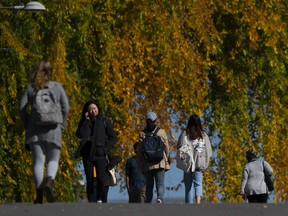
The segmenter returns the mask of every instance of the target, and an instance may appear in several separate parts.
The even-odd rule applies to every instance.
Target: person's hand
[[[89,113],[87,111],[85,114],[86,119],[90,120]]]
[[[243,200],[246,200],[246,196],[244,192],[242,191],[238,194],[241,195]]]

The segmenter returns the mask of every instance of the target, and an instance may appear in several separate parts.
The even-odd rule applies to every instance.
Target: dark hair
[[[247,150],[249,151],[246,151],[246,158],[248,162],[250,162],[256,159],[257,157],[256,153],[251,150]]]
[[[156,120],[157,120],[156,118],[153,122],[151,119],[146,119],[146,122],[147,124],[144,130],[145,131],[151,132],[155,130],[156,126]]]
[[[202,134],[203,130],[202,126],[201,121],[198,115],[192,114],[194,115],[191,115],[188,121],[188,123],[186,129],[186,133],[187,133],[190,140],[194,140],[198,138],[203,138]]]
[[[136,144],[135,142],[133,146],[134,150],[135,151],[136,151],[138,147],[139,143],[140,142],[136,142]]]
[[[81,121],[82,121],[86,118],[85,114],[88,110],[88,108],[91,104],[95,104],[98,108],[99,113],[100,115],[101,110],[98,104],[95,100],[88,100],[84,105],[82,111],[81,117]]]
[[[44,60],[40,60],[38,61],[37,61],[32,72],[30,76],[30,83],[38,90],[43,89],[46,84],[51,80],[52,80],[52,68],[50,63]]]

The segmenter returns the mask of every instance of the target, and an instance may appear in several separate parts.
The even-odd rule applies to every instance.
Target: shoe
[[[156,202],[158,204],[162,204],[162,200],[161,199],[157,199]]]
[[[98,200],[97,203],[102,203],[102,200]]]
[[[43,187],[44,193],[45,191],[47,201],[50,202],[50,203],[55,201],[53,194],[53,181],[51,177],[48,177],[44,183]]]
[[[34,200],[34,204],[43,204],[43,189],[42,188],[38,188],[37,190],[36,188],[36,199]]]

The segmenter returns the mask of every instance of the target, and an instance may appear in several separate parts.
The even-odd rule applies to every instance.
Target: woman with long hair
[[[53,182],[56,176],[58,169],[61,148],[62,146],[62,131],[65,127],[69,108],[68,98],[61,84],[52,80],[52,68],[50,63],[44,60],[41,60],[36,62],[34,69],[31,74],[29,83],[19,103],[19,114],[25,129],[26,129],[26,138],[25,145],[26,149],[31,150],[32,156],[32,166],[34,181],[36,189],[36,198],[34,201],[35,204],[43,204],[43,192],[46,193],[47,202],[54,202],[53,189]],[[42,106],[38,104],[38,101],[43,102],[44,93],[50,93],[45,100],[48,100],[53,94],[53,101],[55,102],[55,106],[59,109],[58,114],[52,114],[52,118],[56,116],[58,120],[57,122],[43,123],[42,119],[38,120],[39,112],[45,113]],[[45,160],[47,164],[46,171],[46,176],[44,179],[44,174]],[[30,103],[32,108],[30,113],[27,108]],[[47,112],[51,111],[48,106],[44,107]],[[46,116],[46,120],[51,120],[51,115]],[[50,105],[53,103],[47,103]]]
[[[108,118],[104,117],[100,108],[97,102],[93,100],[88,100],[84,105],[81,116],[76,133],[76,136],[81,139],[81,143],[77,153],[82,157],[87,184],[86,188],[87,196],[89,202],[107,202],[107,198],[108,188],[105,184],[105,179],[107,175],[107,171],[108,161],[107,159],[109,154],[117,140],[117,135],[113,128],[111,123]],[[96,181],[97,181],[96,192],[94,189],[94,182],[95,178],[94,173],[94,167],[95,167],[97,176]]]
[[[203,196],[203,174],[207,168],[209,164],[210,159],[212,155],[212,150],[210,141],[208,136],[203,129],[201,122],[201,119],[195,114],[190,116],[185,131],[182,132],[178,140],[177,149],[181,148],[183,144],[183,140],[187,140],[191,146],[193,150],[193,161],[190,168],[187,173],[184,171],[185,198],[185,203],[193,203],[193,199],[191,191],[192,185],[193,185],[195,196],[196,204],[200,204]],[[186,139],[182,138],[186,135]]]

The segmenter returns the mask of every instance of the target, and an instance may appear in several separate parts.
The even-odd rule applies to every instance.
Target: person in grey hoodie
[[[267,203],[268,193],[267,185],[266,184],[264,178],[264,168],[266,172],[270,177],[272,175],[273,171],[272,167],[265,161],[262,162],[258,160],[256,154],[252,151],[250,150],[246,152],[246,156],[247,162],[244,167],[242,175],[241,186],[240,191],[240,195],[242,195],[243,199],[247,198],[249,203]]]
[[[43,192],[46,193],[47,202],[54,202],[53,189],[53,182],[56,176],[58,170],[60,153],[62,142],[62,131],[65,127],[67,117],[69,108],[68,98],[61,84],[52,80],[52,68],[49,62],[40,59],[36,64],[31,74],[29,83],[25,91],[20,100],[19,107],[19,111],[20,117],[26,131],[25,149],[31,150],[32,158],[32,166],[34,181],[36,189],[36,199],[34,200],[34,204],[43,204]],[[35,104],[37,93],[44,89],[50,89],[58,102],[59,118],[60,122],[47,125],[40,125],[36,120],[39,113]],[[47,164],[46,171],[46,179],[44,177],[45,159]],[[28,108],[30,104],[32,108],[30,113]]]

